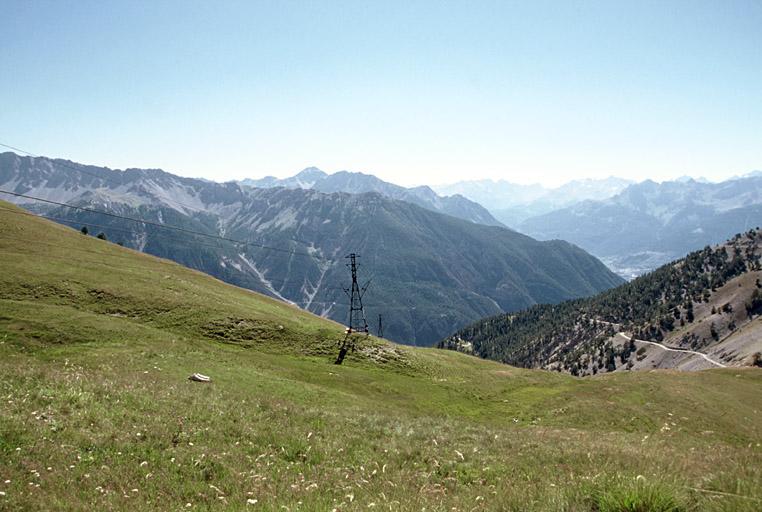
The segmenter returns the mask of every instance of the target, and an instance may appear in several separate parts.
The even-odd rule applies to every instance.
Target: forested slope
[[[762,297],[760,293],[760,248],[762,237],[759,230],[752,230],[716,247],[707,247],[630,282],[587,299],[568,301],[555,305],[537,305],[517,313],[494,316],[472,324],[440,342],[439,347],[469,351],[479,356],[519,366],[553,368],[577,374],[595,373],[635,365],[629,361],[636,344],[631,343],[617,344],[611,339],[620,330],[637,339],[666,343],[670,346],[700,351],[712,350],[714,346],[732,336],[736,330],[749,323],[762,312]],[[740,364],[747,353],[741,347],[734,353],[718,354],[724,360]]]

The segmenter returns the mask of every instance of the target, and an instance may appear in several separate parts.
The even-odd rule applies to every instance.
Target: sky
[[[273,175],[287,177],[306,167],[367,172],[401,185],[438,184],[467,179],[496,179],[554,186],[572,179],[615,176],[659,181],[688,174],[716,180],[762,168],[762,0],[680,1],[414,1],[170,1],[0,0],[0,142],[37,154],[116,168],[138,167],[161,168],[177,174],[221,181]]]

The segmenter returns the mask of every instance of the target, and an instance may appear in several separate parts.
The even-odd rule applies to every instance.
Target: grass
[[[682,494],[679,489],[674,489],[661,483],[651,484],[645,483],[645,478],[636,478],[635,482],[629,482],[624,485],[620,482],[613,482],[593,493],[592,498],[595,509],[601,512],[681,512],[686,509],[675,496]]]
[[[0,493],[0,510],[512,510],[621,511],[758,510],[762,504],[762,370],[734,369],[681,373],[667,371],[615,374],[586,379],[509,367],[451,352],[403,347],[370,338],[340,366],[332,364],[342,327],[278,302],[223,283],[170,262],[146,256],[38,219],[0,211]],[[186,377],[195,371],[211,375],[212,384],[192,383]]]

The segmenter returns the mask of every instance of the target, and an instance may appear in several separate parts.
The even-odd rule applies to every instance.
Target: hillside
[[[374,193],[360,194],[326,193],[298,188],[249,189],[233,183],[222,184],[178,177],[164,171],[131,169],[120,171],[43,158],[27,158],[8,153],[0,155],[0,189],[148,221],[151,225],[17,197],[13,200],[37,212],[75,227],[88,226],[93,233],[104,232],[109,240],[195,268],[227,282],[276,297],[340,322],[346,321],[348,302],[341,288],[350,281],[343,256],[352,252],[361,254],[360,279],[373,279],[367,298],[367,313],[372,326],[380,313],[384,316],[385,334],[390,339],[416,345],[431,345],[456,329],[484,316],[521,309],[531,305],[590,295],[618,284],[622,281],[592,256],[565,242],[539,242],[505,228],[475,224]],[[190,231],[247,242],[242,244],[162,228],[164,224]],[[262,250],[261,246],[277,247],[282,251]]]
[[[603,200],[589,200],[542,215],[532,217],[513,227],[535,238],[543,240],[561,238],[579,246],[600,258],[620,275],[631,278],[651,270],[707,245],[720,243],[734,234],[762,225],[762,177],[752,175],[719,183],[699,182],[692,179],[660,183],[648,181],[632,185],[613,197]]]
[[[533,307],[515,314],[495,316],[472,324],[439,343],[440,347],[468,351],[483,357],[521,366],[552,369],[583,375],[619,370],[663,368],[698,369],[722,366],[762,365],[762,268],[759,263],[762,252],[762,231],[752,230],[716,247],[707,247],[626,284],[587,299]]]
[[[0,384],[0,510],[422,510],[573,510],[577,511],[666,510],[753,511],[762,499],[762,420],[762,372],[750,368],[687,373],[621,373],[583,380],[556,373],[518,369],[452,352],[404,347],[371,338],[339,368],[332,363],[341,326],[264,296],[232,286],[169,261],[142,254],[44,220],[2,202],[0,213]],[[193,371],[211,375],[212,384],[192,383],[186,379]]]
[[[314,167],[310,167],[289,178],[281,179],[270,176],[258,180],[248,179],[240,182],[244,185],[257,188],[270,188],[277,187],[311,189],[326,193],[340,192],[354,194],[375,192],[389,198],[408,202],[427,209],[480,224],[505,227],[489,211],[479,204],[459,194],[440,196],[429,187],[425,186],[407,188],[384,181],[375,176],[359,172],[340,171],[332,174],[328,174]]]

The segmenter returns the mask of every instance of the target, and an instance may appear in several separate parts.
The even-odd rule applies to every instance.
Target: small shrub
[[[719,336],[718,332],[714,323],[711,323],[710,326],[710,333],[712,337],[715,341],[718,341],[719,340]]]
[[[616,484],[593,493],[593,509],[597,512],[679,512],[686,510],[675,497],[673,492],[664,485],[648,484],[642,481],[638,481],[633,484],[626,485]]]

